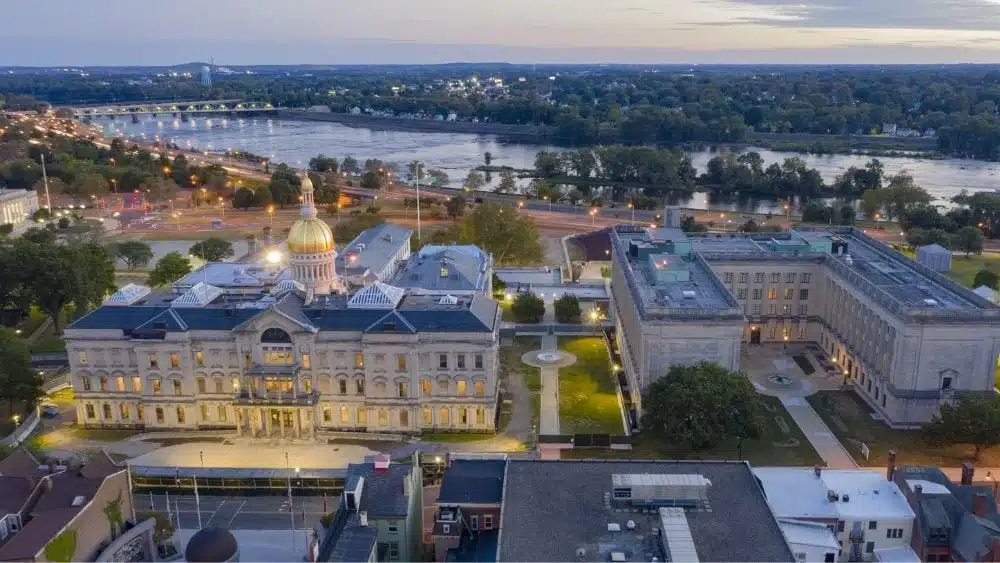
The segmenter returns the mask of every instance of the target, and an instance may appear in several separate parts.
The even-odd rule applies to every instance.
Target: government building
[[[616,326],[616,336],[636,410],[641,413],[641,391],[673,365],[712,361],[732,370],[740,369],[741,352],[763,343],[816,342],[859,395],[893,426],[913,426],[929,421],[943,402],[965,393],[992,393],[1000,345],[1000,309],[979,295],[854,228],[795,229],[784,233],[730,234],[687,234],[681,231],[679,211],[667,208],[663,227],[620,226],[612,230],[612,311]]]
[[[424,431],[494,431],[498,412],[498,304],[489,297],[493,258],[477,248],[465,246],[429,246],[410,256],[410,230],[384,224],[361,235],[338,255],[330,227],[317,217],[311,181],[303,177],[301,217],[288,233],[286,259],[262,264],[210,264],[161,291],[133,284],[122,288],[97,308],[68,327],[65,334],[77,404],[77,419],[80,426],[156,429],[234,429],[244,436],[263,438],[311,438],[324,431],[416,433]]]
[[[36,226],[31,217],[39,208],[38,196],[34,190],[4,189],[0,188],[0,225],[10,224],[14,233],[19,233],[32,226]]]

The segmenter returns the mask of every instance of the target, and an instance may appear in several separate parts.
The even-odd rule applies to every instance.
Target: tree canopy
[[[178,252],[174,251],[168,253],[159,259],[148,277],[147,282],[150,286],[157,287],[164,286],[174,282],[188,274],[192,271],[190,261]]]
[[[971,393],[962,395],[953,403],[946,402],[941,405],[939,414],[935,415],[930,423],[923,428],[924,439],[931,445],[970,445],[974,447],[973,459],[978,460],[983,450],[988,447],[1000,444],[1000,396],[990,393]]]
[[[521,323],[540,323],[545,313],[545,304],[541,297],[531,292],[520,292],[515,295],[511,304],[511,311],[516,322]]]
[[[196,243],[190,247],[189,254],[197,257],[207,262],[220,262],[235,255],[234,249],[231,241],[215,237],[213,237]]]
[[[581,310],[579,299],[571,293],[566,293],[561,297],[554,301],[554,313],[556,320],[560,323],[576,323],[580,322]]]
[[[133,270],[137,267],[144,267],[150,263],[154,256],[151,246],[148,244],[138,240],[130,240],[118,243],[114,246],[116,258],[124,263],[129,270]]]

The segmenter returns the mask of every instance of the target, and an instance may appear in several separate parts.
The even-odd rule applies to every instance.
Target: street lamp
[[[596,209],[591,209],[590,213],[592,220],[592,226],[596,225],[595,224],[596,218]]]
[[[176,212],[172,214],[172,217],[176,219],[177,227],[178,231],[182,230],[181,229],[180,220],[181,214],[180,212]]]
[[[221,212],[222,218],[224,221],[225,215],[224,210],[225,212],[225,210],[223,197],[219,197],[218,200]]]
[[[267,262],[273,265],[276,265],[280,263],[282,258],[282,254],[278,249],[273,249],[267,252],[266,258]]]
[[[628,202],[628,207],[631,211],[631,223],[634,224],[635,222],[635,208],[632,202],[630,202],[629,204]]]
[[[267,211],[269,218],[269,226],[273,231],[273,218],[274,212],[275,210],[273,205],[271,205],[267,207]]]

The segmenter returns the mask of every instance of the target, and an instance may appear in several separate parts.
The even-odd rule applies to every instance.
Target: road
[[[198,503],[193,495],[169,495],[170,511],[176,525],[179,513],[182,528],[197,529],[199,508],[203,527],[213,524],[230,529],[243,530],[284,530],[310,528],[323,516],[335,510],[340,496],[320,497],[293,497],[290,511],[288,498],[283,496],[228,497],[200,495]],[[168,497],[136,491],[134,495],[135,508],[137,512],[152,510],[166,512]]]

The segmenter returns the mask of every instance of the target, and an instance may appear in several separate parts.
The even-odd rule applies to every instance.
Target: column
[[[284,411],[281,409],[277,409],[279,424],[280,436],[283,440],[285,437]]]
[[[261,408],[262,424],[265,437],[270,437],[272,432],[272,423],[270,413],[270,409],[265,409]]]
[[[238,435],[242,436],[244,432],[244,418],[243,409],[239,408],[234,408],[234,415],[236,416],[237,426]]]
[[[301,421],[302,409],[295,409],[292,411],[294,414],[294,435],[297,440],[301,437]]]

